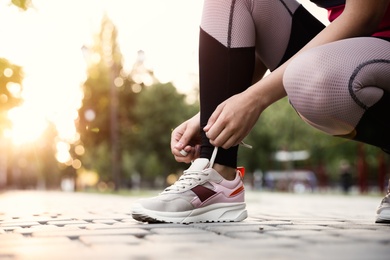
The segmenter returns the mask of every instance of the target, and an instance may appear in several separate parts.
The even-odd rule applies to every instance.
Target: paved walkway
[[[177,259],[221,259],[225,260],[236,259],[363,259],[390,259],[390,225],[374,224],[375,210],[380,201],[380,197],[374,197],[308,194],[303,195],[257,192],[248,192],[247,197],[249,218],[242,223],[221,223],[181,225],[171,224],[141,224],[133,220],[129,214],[132,203],[138,198],[109,195],[102,195],[78,193],[44,192],[5,192],[0,195],[0,259],[124,259],[144,260]]]

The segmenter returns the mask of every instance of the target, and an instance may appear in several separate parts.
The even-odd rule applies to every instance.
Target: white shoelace
[[[201,177],[199,176],[206,176],[210,175],[201,171],[188,171],[186,170],[180,178],[173,184],[165,189],[164,191],[178,191],[186,189],[187,187],[191,187],[193,186],[201,180]]]
[[[173,184],[165,189],[164,192],[167,191],[178,191],[186,189],[188,187],[195,186],[202,178],[199,176],[207,176],[210,174],[203,172],[204,169],[198,170],[191,170],[189,169],[184,171],[182,176]],[[212,168],[218,151],[218,147],[214,147],[214,149],[207,168]],[[253,147],[241,141],[240,145],[251,149]]]
[[[202,179],[201,176],[208,176],[209,174],[202,171],[205,169],[197,170],[193,170],[189,169],[184,171],[182,176],[173,184],[165,189],[164,191],[178,191],[186,189],[188,187],[194,186],[196,184]],[[217,154],[218,148],[219,147],[215,147],[213,151],[212,155],[207,168],[212,168]]]

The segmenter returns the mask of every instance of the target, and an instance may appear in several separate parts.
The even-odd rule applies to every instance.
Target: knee
[[[329,62],[329,58],[324,53],[312,51],[308,51],[296,57],[289,65],[286,69],[283,79],[284,86],[291,104],[304,121],[312,126],[329,134],[338,135],[347,133],[353,129],[349,123],[340,121],[340,111],[346,108],[342,106],[349,105],[344,102],[349,96],[347,85],[347,78],[334,66]]]
[[[333,95],[331,88],[332,83],[330,79],[330,73],[333,78],[335,72],[331,72],[326,64],[321,64],[323,61],[320,54],[314,53],[304,53],[293,60],[286,69],[283,79],[283,83],[290,102],[300,115],[310,117],[310,114],[315,113],[317,117],[326,111],[326,107],[329,106],[329,100],[331,100]]]

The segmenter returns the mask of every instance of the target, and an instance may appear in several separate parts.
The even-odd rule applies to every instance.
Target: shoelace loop
[[[185,189],[190,186],[192,186],[196,183],[200,182],[203,179],[199,176],[208,176],[209,174],[202,171],[184,171],[183,175],[173,184],[165,189],[164,191],[172,191],[170,190],[179,191]]]
[[[199,175],[207,176],[210,174],[206,173],[202,170],[186,170],[180,178],[173,184],[165,189],[164,192],[171,191],[171,190],[178,191],[186,189],[186,187],[195,185],[193,184],[199,182],[203,179]],[[208,168],[212,168],[218,151],[218,147],[214,147],[214,149],[212,155],[210,159]],[[251,149],[253,147],[243,142],[239,143],[243,146]]]

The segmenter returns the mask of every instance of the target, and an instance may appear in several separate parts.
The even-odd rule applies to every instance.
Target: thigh
[[[201,28],[207,33],[226,47],[233,48],[256,47],[257,55],[269,70],[273,70],[282,63],[293,55],[325,27],[295,0],[205,0],[204,5],[201,23]]]
[[[291,103],[304,120],[313,126],[333,135],[345,135],[350,133],[355,129],[365,112],[382,98],[385,92],[390,92],[390,42],[372,37],[363,37],[338,41],[311,49],[303,53],[291,62],[284,75],[284,85]]]
[[[312,15],[300,4],[294,0],[289,0],[267,1],[268,0],[258,1],[254,0],[253,3],[252,13],[255,26],[256,36],[256,49],[257,55],[267,67],[272,71],[291,57],[297,52],[322,30],[325,26]]]

